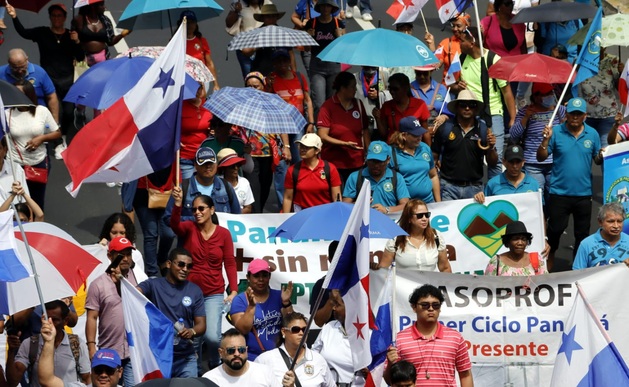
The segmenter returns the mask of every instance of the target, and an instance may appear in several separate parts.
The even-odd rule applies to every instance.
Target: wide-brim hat
[[[332,13],[334,13],[341,8],[338,5],[335,0],[318,0],[316,4],[314,6],[314,10],[317,12],[321,13],[320,8],[323,5],[329,5],[333,7]]]
[[[455,114],[457,107],[457,101],[476,101],[478,104],[477,111],[482,111],[485,105],[484,105],[483,101],[478,99],[473,92],[467,89],[463,89],[465,90],[460,91],[458,96],[456,100],[450,101],[447,106],[448,110],[452,113]]]
[[[506,226],[505,232],[502,236],[502,240],[505,245],[513,235],[526,235],[527,239],[531,240],[533,236],[526,228],[523,222],[519,221],[515,221],[510,223]]]
[[[218,168],[228,167],[234,165],[242,165],[246,163],[246,159],[239,157],[235,150],[228,148],[222,148],[217,155],[218,161]]]
[[[270,15],[274,15],[278,17],[278,19],[283,17],[284,16],[286,12],[280,12],[275,4],[264,4],[261,8],[261,9],[260,13],[257,13],[253,15],[254,19],[259,22],[263,22],[263,16]]]

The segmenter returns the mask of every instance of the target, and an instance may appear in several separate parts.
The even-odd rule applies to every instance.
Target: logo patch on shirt
[[[197,43],[195,43],[195,47],[194,45],[195,50],[200,51],[201,49],[201,45]]]
[[[184,296],[182,299],[182,304],[187,307],[189,307],[192,303],[192,301],[190,297],[188,296]]]
[[[387,181],[383,186],[384,191],[387,192],[392,192],[393,190],[393,186],[391,182]]]
[[[314,366],[312,364],[308,363],[307,363],[304,368],[304,373],[307,375],[313,375],[314,373]]]
[[[320,178],[321,180],[325,180],[326,179],[326,175],[324,170],[321,170],[320,174]]]
[[[422,153],[422,157],[425,161],[429,161],[430,159],[430,157],[428,153],[427,152],[423,152],[425,153]]]
[[[352,116],[356,119],[359,119],[360,117],[360,112],[356,110],[352,112]]]
[[[584,143],[584,147],[588,149],[592,147],[592,141],[590,140],[585,140]]]
[[[455,132],[450,132],[449,136],[448,137],[449,140],[451,141],[455,140],[456,136],[454,133]]]

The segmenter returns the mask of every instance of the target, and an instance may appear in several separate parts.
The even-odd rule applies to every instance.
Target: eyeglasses
[[[416,213],[414,214],[417,219],[428,218],[430,218],[431,214],[431,212],[423,212],[419,213]]]
[[[204,212],[207,208],[210,208],[207,206],[200,206],[196,207],[191,207],[192,212],[195,213],[198,211],[200,212]]]
[[[457,107],[463,109],[469,108],[471,109],[475,109],[478,107],[478,103],[474,101],[469,101],[465,102],[461,101],[462,102],[457,102]]]
[[[305,333],[306,329],[306,327],[293,326],[289,328],[285,328],[285,329],[290,331],[293,334],[297,334],[300,332],[301,332]]]
[[[100,365],[93,368],[92,367],[92,372],[96,375],[100,375],[104,372],[108,375],[110,376],[114,374],[117,370],[119,368],[112,368],[104,365]]]
[[[439,310],[441,307],[441,303],[439,302],[431,302],[433,303],[425,302],[421,302],[416,304],[418,306],[422,309],[425,310],[429,310],[432,306],[432,309],[437,310]]]
[[[186,267],[189,270],[193,268],[193,263],[187,264],[183,261],[179,261],[176,263],[177,267],[182,268]]]
[[[228,355],[232,355],[236,353],[237,350],[240,354],[245,354],[247,351],[247,347],[245,346],[239,346],[237,347],[231,347],[225,348],[225,350]]]

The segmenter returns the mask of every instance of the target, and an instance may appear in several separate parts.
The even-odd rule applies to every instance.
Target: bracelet
[[[189,329],[192,331],[193,335],[193,337],[196,337],[197,336],[197,332],[192,328]]]
[[[282,307],[284,308],[288,308],[292,306],[293,305],[291,301],[287,301],[289,302],[286,304],[282,303]]]
[[[385,207],[386,214],[389,214],[390,212],[390,208],[389,207]]]
[[[540,148],[544,150],[548,149],[547,148],[547,147],[540,144]]]
[[[290,145],[286,144],[284,144],[284,147],[290,149],[291,148]]]
[[[87,341],[86,344],[96,344],[96,342],[94,341]]]

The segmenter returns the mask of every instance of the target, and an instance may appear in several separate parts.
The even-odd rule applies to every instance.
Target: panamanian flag
[[[462,13],[472,4],[472,0],[436,0],[436,4],[439,16],[442,23],[446,23],[451,20],[457,17]]]
[[[0,282],[14,282],[29,277],[31,271],[23,264],[18,255],[18,248],[16,239],[14,233],[13,219],[14,211],[11,209],[0,213]]]
[[[413,23],[416,19],[421,9],[429,0],[394,0],[390,7],[385,11],[396,20],[394,24],[407,23]]]
[[[81,129],[70,145],[62,154],[63,159],[73,181],[66,188],[75,198],[83,183],[102,182],[129,182],[172,165],[179,147],[183,90],[185,79],[185,66],[186,23],[182,23],[168,45],[136,85],[102,114]]]

